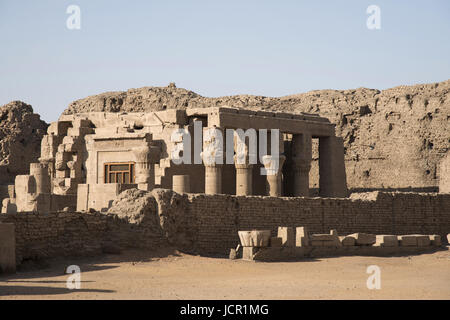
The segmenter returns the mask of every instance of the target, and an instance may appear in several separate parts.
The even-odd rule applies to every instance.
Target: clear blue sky
[[[450,78],[450,1],[362,0],[347,1],[253,0],[116,1],[96,0],[0,0],[0,106],[12,100],[22,100],[32,105],[45,121],[54,121],[71,101],[98,93],[147,86],[164,86],[171,82],[206,96],[218,96],[244,93],[271,96],[279,96],[317,89],[344,89],[362,87],[383,89],[399,85],[442,81]],[[71,3],[81,7],[81,30],[70,30],[66,28],[67,8]],[[370,30],[366,27],[367,7],[373,3],[381,8],[381,30]]]

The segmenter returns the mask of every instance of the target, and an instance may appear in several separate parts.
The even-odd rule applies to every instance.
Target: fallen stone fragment
[[[296,230],[296,246],[299,247],[304,247],[309,245],[309,238],[306,227],[297,227]]]
[[[398,238],[400,246],[417,246],[417,238],[413,235],[400,235],[402,236],[398,236]]]
[[[376,235],[372,234],[362,233],[355,233],[350,235],[348,235],[355,238],[356,240],[356,245],[372,245],[376,243]]]
[[[441,246],[442,244],[441,236],[439,235],[429,235],[429,236],[431,243],[432,246]]]
[[[375,242],[374,246],[387,247],[397,247],[398,245],[398,240],[397,236],[393,235],[376,235],[376,244]]]
[[[340,239],[340,241],[343,246],[355,246],[356,244],[356,239],[354,237],[350,236],[342,236],[338,238]]]
[[[230,248],[229,259],[234,260],[237,258],[237,254],[236,249],[232,248],[231,250]]]
[[[294,228],[292,227],[279,227],[278,230],[278,237],[282,238],[282,246],[290,247],[294,247],[296,242],[295,237]]]

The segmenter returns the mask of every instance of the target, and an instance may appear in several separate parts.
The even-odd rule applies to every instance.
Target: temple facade
[[[347,197],[343,141],[335,135],[335,126],[325,118],[312,114],[294,114],[258,111],[225,107],[212,107],[203,109],[171,110],[147,113],[113,113],[97,112],[62,115],[58,121],[51,124],[41,143],[41,156],[38,163],[30,164],[30,175],[16,176],[15,185],[9,189],[10,198],[3,200],[2,212],[53,211],[66,209],[87,210],[107,210],[117,195],[125,189],[134,188],[149,190],[156,188],[165,188],[180,192],[287,197],[310,196],[309,178],[312,158],[312,139],[318,139],[319,151],[319,194],[323,197]],[[211,145],[211,139],[205,137],[212,128],[217,132],[223,132],[223,161],[206,162],[204,149]],[[183,141],[184,149],[179,154],[187,160],[188,153],[192,161],[176,162],[173,155]],[[229,129],[240,129],[244,136],[226,134]],[[252,131],[266,133],[267,139],[261,139],[261,135],[248,135]],[[272,129],[279,132],[275,141]]]

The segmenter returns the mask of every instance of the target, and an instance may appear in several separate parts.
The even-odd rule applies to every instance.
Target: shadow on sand
[[[42,260],[31,260],[25,261],[20,265],[16,274],[0,275],[0,297],[5,296],[21,295],[25,296],[30,295],[55,295],[86,292],[113,293],[116,291],[110,290],[84,289],[71,290],[66,288],[66,279],[70,274],[66,274],[66,268],[71,265],[75,265],[79,266],[82,273],[99,271],[117,268],[119,263],[129,263],[134,264],[138,263],[156,261],[162,258],[171,257],[179,257],[180,253],[175,248],[167,247],[150,250],[142,249],[128,249],[118,254],[103,254],[98,256],[88,257],[68,257],[54,258]],[[17,285],[18,284],[51,284],[58,285],[58,287]],[[58,279],[52,280],[33,280],[54,277],[64,277],[62,280]],[[95,281],[83,281],[82,279],[81,283],[95,283]],[[1,284],[11,284],[7,286]]]

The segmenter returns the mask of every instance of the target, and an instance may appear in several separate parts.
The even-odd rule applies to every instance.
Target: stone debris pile
[[[306,227],[278,227],[277,236],[273,237],[270,230],[261,230],[239,231],[240,244],[237,249],[232,249],[233,254],[230,254],[230,258],[234,259],[238,257],[240,247],[242,246],[242,259],[247,260],[280,260],[288,258],[316,257],[320,256],[341,255],[390,255],[402,253],[419,253],[437,249],[442,246],[441,235],[423,235],[419,234],[401,235],[379,235],[364,233],[355,233],[343,236],[339,236],[337,230],[333,229],[327,234],[309,234]]]

